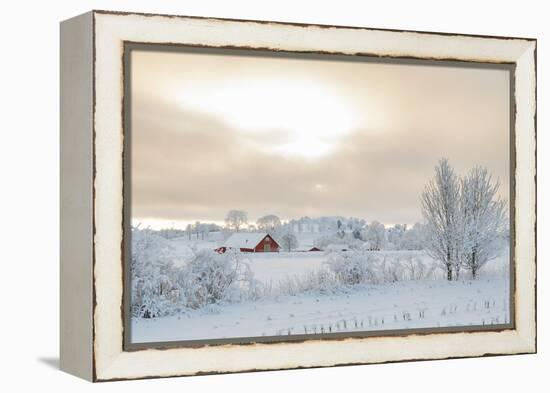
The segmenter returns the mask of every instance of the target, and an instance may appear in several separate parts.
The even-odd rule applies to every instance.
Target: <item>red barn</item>
[[[267,233],[235,233],[228,238],[224,244],[224,245],[217,249],[218,251],[223,253],[228,249],[238,249],[242,252],[278,252],[280,248],[279,244]]]

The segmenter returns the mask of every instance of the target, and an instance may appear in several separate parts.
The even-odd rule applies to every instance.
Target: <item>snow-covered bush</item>
[[[436,265],[423,262],[422,259],[418,253],[388,252],[381,253],[365,250],[357,250],[353,251],[344,251],[329,253],[328,258],[327,265],[330,271],[334,273],[341,285],[353,285],[369,283],[374,284],[411,280],[431,279],[435,278],[435,271]]]
[[[186,267],[188,271],[183,275],[184,281],[182,284],[184,291],[185,300],[188,306],[192,308],[198,308],[208,304],[216,303],[224,299],[229,288],[232,284],[236,277],[236,273],[231,261],[226,254],[219,254],[212,250],[204,249],[197,252],[195,256]]]
[[[133,317],[150,318],[172,315],[190,308],[195,309],[224,301],[255,300],[261,296],[262,289],[241,252],[232,250],[224,254],[219,254],[212,250],[195,250],[192,260],[183,266],[177,266],[173,264],[178,257],[170,241],[151,230],[132,228],[132,255],[131,259],[132,313]]]
[[[161,316],[170,315],[176,311],[181,305],[177,303],[177,299],[179,291],[175,281],[177,275],[177,268],[173,266],[174,251],[169,242],[164,238],[147,229],[142,230],[135,228],[131,232],[132,243],[131,270],[132,302],[132,315],[137,317],[150,318]]]
[[[422,261],[422,259],[416,256],[412,253],[407,253],[402,256],[401,262],[403,278],[405,280],[412,280],[431,279],[435,278],[435,274],[436,266],[434,263],[429,264]]]
[[[403,280],[404,274],[403,275],[404,270],[403,266],[401,262],[401,258],[393,255],[385,255],[382,257],[376,259],[375,267],[373,270],[375,271],[374,276],[376,283],[385,282],[389,282],[391,283]]]
[[[330,270],[335,274],[342,284],[349,285],[354,285],[367,282],[372,282],[375,277],[375,273],[373,269],[376,258],[371,254],[358,251],[344,251],[342,252],[333,252],[328,255],[327,264]]]
[[[250,267],[249,260],[246,256],[246,253],[243,253],[238,250],[233,249],[228,251],[223,255],[230,259],[230,263],[234,270],[235,278],[227,293],[226,300],[232,301],[257,300],[262,296],[263,288],[262,284],[254,278],[254,273]]]
[[[334,293],[341,287],[341,283],[335,273],[326,269],[316,269],[301,275],[288,276],[278,283],[276,293],[283,295],[296,295],[308,292],[317,292],[322,294],[327,293]]]
[[[242,257],[242,253],[236,250],[231,250],[221,255],[213,250],[205,249],[197,252],[195,256],[183,270],[180,276],[179,285],[182,290],[182,299],[187,306],[194,309],[224,301],[233,301],[246,300],[258,298],[260,289],[248,264]]]

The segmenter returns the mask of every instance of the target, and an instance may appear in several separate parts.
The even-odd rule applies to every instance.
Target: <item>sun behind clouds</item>
[[[259,78],[250,78],[213,86],[201,86],[195,90],[192,86],[181,88],[177,98],[184,107],[223,118],[231,127],[256,136],[266,135],[266,143],[260,143],[259,149],[269,154],[310,158],[322,157],[334,151],[339,139],[352,132],[359,123],[360,115],[355,113],[353,105],[335,89],[324,84],[322,80],[308,79],[277,79],[267,80]],[[267,140],[268,136],[274,129],[284,132],[285,138],[278,140]]]

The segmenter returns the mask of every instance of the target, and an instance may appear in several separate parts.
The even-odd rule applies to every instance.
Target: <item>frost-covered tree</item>
[[[461,190],[460,207],[462,230],[462,244],[460,256],[463,264],[471,273],[474,280],[480,268],[499,254],[500,241],[499,237],[506,228],[506,202],[498,197],[499,181],[493,181],[491,176],[486,169],[478,166],[472,169],[461,181]]]
[[[296,236],[292,233],[288,232],[288,233],[283,234],[280,238],[281,247],[286,251],[289,252],[298,247],[298,241]]]
[[[391,247],[398,250],[403,248],[403,237],[407,230],[407,224],[396,224],[387,230],[387,240]]]
[[[424,225],[419,223],[415,223],[412,228],[407,229],[403,234],[401,241],[401,250],[419,250],[423,249],[425,241],[425,230]]]
[[[274,235],[281,226],[281,221],[279,217],[273,214],[269,214],[259,218],[256,223],[259,230],[264,231],[270,234],[270,235]]]
[[[371,249],[379,250],[384,248],[386,240],[386,230],[383,224],[377,221],[372,221],[368,226],[366,233],[366,241],[368,241]]]
[[[458,257],[459,214],[460,181],[446,158],[442,158],[435,169],[435,176],[425,187],[421,197],[421,207],[425,222],[427,235],[425,244],[426,250],[431,257],[441,262],[445,268],[448,280],[452,280],[454,271],[457,279],[460,271],[460,261]]]
[[[194,233],[197,240],[200,238],[202,240],[208,240],[209,234],[212,228],[211,224],[205,223],[201,223],[200,221],[196,221],[194,225],[191,226],[191,228]]]
[[[172,314],[176,305],[173,301],[177,295],[177,287],[175,282],[177,271],[173,264],[175,253],[168,240],[148,229],[141,230],[133,227],[131,234],[132,243],[131,268],[132,304],[132,315],[137,317],[150,318]]]
[[[185,231],[180,229],[172,228],[163,228],[165,229],[161,229],[158,231],[158,235],[163,237],[167,239],[171,239],[183,236],[185,235]]]
[[[240,229],[240,228],[248,223],[248,216],[247,212],[240,210],[230,210],[227,214],[225,218],[225,222],[228,228],[236,231],[237,233]]]

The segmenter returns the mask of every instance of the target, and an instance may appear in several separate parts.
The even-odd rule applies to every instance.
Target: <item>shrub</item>
[[[219,254],[211,250],[199,250],[187,266],[186,270],[182,275],[182,287],[184,291],[185,300],[188,306],[192,308],[198,308],[208,304],[212,304],[224,299],[229,288],[235,279],[236,275],[230,260],[225,254]]]
[[[178,289],[175,280],[178,270],[173,266],[174,251],[167,240],[159,236],[149,229],[142,230],[132,229],[132,238],[131,278],[132,282],[132,315],[137,317],[150,318],[172,314],[180,305],[173,301],[177,296]]]
[[[200,250],[181,273],[179,282],[182,289],[183,300],[189,308],[199,308],[206,305],[227,301],[254,300],[260,296],[259,284],[254,278],[253,273],[239,251],[231,250],[223,254],[210,250]]]
[[[343,252],[336,252],[329,254],[327,264],[330,270],[334,273],[341,283],[348,285],[354,285],[367,282],[372,282],[375,277],[373,266],[373,264],[376,258],[370,254],[358,251],[345,251]]]
[[[276,293],[283,295],[296,295],[307,292],[332,293],[338,290],[341,284],[335,273],[326,269],[317,269],[319,270],[310,271],[305,274],[300,275],[288,276],[283,280],[279,281]],[[272,290],[270,294],[274,294]]]

